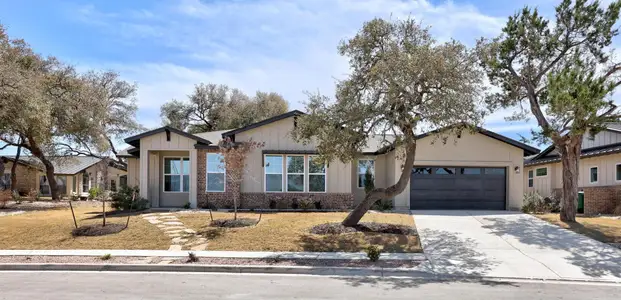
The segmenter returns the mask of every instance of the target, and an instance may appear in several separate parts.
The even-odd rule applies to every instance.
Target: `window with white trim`
[[[358,162],[358,188],[364,188],[366,184],[365,177],[367,171],[368,169],[371,174],[374,180],[375,176],[374,171],[374,160],[372,159],[359,159]]]
[[[286,180],[287,192],[304,192],[305,182],[304,183],[305,175],[305,157],[302,155],[288,155],[286,158],[286,169],[287,175]]]
[[[533,170],[529,170],[528,173],[528,187],[533,187],[534,183],[534,177],[533,179],[534,173],[534,171]]]
[[[223,155],[219,153],[206,153],[206,192],[224,192],[226,183],[225,175],[225,165]]]
[[[164,179],[163,192],[189,192],[190,178],[190,169],[189,158],[177,157],[164,157],[164,164],[163,173]]]
[[[616,164],[615,168],[616,176],[616,181],[621,181],[621,164]]]
[[[598,167],[591,167],[590,170],[589,175],[590,173],[590,183],[597,183],[598,181]]]
[[[325,163],[318,162],[318,156],[309,156],[308,159],[309,168],[308,179],[308,192],[326,192],[326,167]]]
[[[265,155],[264,160],[265,184],[265,192],[283,192],[283,155]]]

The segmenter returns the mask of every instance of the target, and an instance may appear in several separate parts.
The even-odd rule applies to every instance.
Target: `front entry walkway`
[[[423,249],[429,261],[425,267],[438,274],[547,279],[621,280],[621,250],[553,225],[529,215],[517,212],[499,211],[412,211],[421,240]]]

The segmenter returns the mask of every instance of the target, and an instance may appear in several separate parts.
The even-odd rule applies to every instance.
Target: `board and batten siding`
[[[139,186],[140,184],[140,165],[139,158],[128,158],[127,161],[127,170],[128,175],[127,180],[128,186],[133,187]]]
[[[558,169],[555,164],[546,164],[542,165],[534,166],[529,166],[525,167],[524,174],[524,192],[536,192],[545,197],[549,196],[552,192],[556,185],[555,183],[560,174]],[[541,168],[547,168],[547,176],[536,176],[536,170]],[[528,187],[528,175],[529,171],[533,171],[533,187]]]
[[[619,133],[607,130],[605,130],[596,134],[595,136],[591,137],[589,133],[587,133],[583,136],[582,145],[582,149],[585,149],[597,147],[613,144],[621,143],[621,133]]]
[[[248,141],[251,139],[256,142],[261,142],[265,143],[264,147],[259,149],[255,149],[247,156],[247,172],[245,172],[241,189],[243,193],[257,193],[264,192],[264,185],[263,150],[301,150],[316,151],[315,143],[304,144],[295,142],[291,137],[290,133],[294,126],[294,118],[291,117],[236,134],[235,140],[238,142]],[[351,163],[344,163],[337,160],[329,163],[327,167],[327,193],[352,193],[351,184],[352,180],[351,167]],[[283,173],[286,166],[286,161],[283,157]],[[284,172],[282,176],[287,176]],[[308,166],[305,171],[308,172]]]

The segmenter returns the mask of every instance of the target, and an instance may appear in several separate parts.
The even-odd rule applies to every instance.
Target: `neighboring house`
[[[371,139],[359,159],[353,162],[333,161],[323,166],[313,162],[318,153],[314,143],[304,145],[293,141],[290,134],[302,112],[292,111],[245,127],[227,131],[191,134],[169,127],[163,127],[124,139],[131,147],[118,156],[128,158],[128,184],[139,186],[141,196],[148,199],[152,207],[181,207],[188,203],[193,207],[232,207],[231,191],[226,181],[217,144],[222,137],[229,137],[236,142],[253,141],[266,143],[263,148],[254,150],[249,154],[242,184],[240,204],[242,208],[290,208],[293,201],[308,198],[320,203],[322,208],[349,209],[364,198],[364,175],[368,167],[374,175],[376,187],[386,187],[395,183],[401,174],[402,157],[394,150],[383,146],[377,138]],[[538,153],[538,149],[480,128],[477,133],[463,133],[459,138],[451,139],[445,144],[436,140],[434,134],[420,134],[417,148],[415,168],[411,171],[411,182],[401,194],[392,199],[395,209],[519,209],[522,205],[523,187],[522,172],[524,156]]]
[[[29,194],[34,191],[38,191],[38,174],[43,171],[42,165],[21,159],[17,161],[16,174],[17,184],[16,189],[20,194],[25,195]],[[11,173],[12,167],[15,162],[15,159],[10,157],[4,157],[6,160],[4,173],[0,180],[0,184],[3,189],[9,189],[11,184]]]
[[[82,197],[86,197],[90,188],[94,187],[103,180],[104,162],[100,158],[81,156],[64,156],[62,157],[53,157],[52,162],[54,166],[55,174],[57,185],[61,195],[70,195],[74,193]],[[51,190],[47,176],[42,164],[38,158],[31,156],[21,156],[18,161],[18,169],[17,173],[18,185],[18,191],[23,194],[27,194],[34,189],[38,191],[40,196],[51,196]],[[127,183],[127,175],[126,166],[112,160],[107,168],[110,191],[115,191]],[[3,156],[11,162],[6,164],[4,178],[10,180],[11,165],[15,158],[10,156]]]
[[[621,205],[621,123],[612,123],[607,125],[606,129],[592,136],[588,133],[584,135],[582,143],[582,151],[580,157],[578,183],[579,189],[584,192],[584,214],[611,213],[617,205]],[[560,196],[562,189],[562,167],[558,151],[552,145],[537,155],[525,158],[524,186],[526,192],[536,191],[543,196]]]

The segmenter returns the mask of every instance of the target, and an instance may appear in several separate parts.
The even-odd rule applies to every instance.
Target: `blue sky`
[[[338,55],[336,47],[340,40],[353,35],[364,21],[376,17],[401,18],[410,15],[432,27],[432,31],[439,40],[457,39],[471,46],[480,36],[495,37],[509,16],[526,4],[539,7],[544,14],[550,14],[557,1],[549,0],[528,1],[468,0],[453,1],[403,0],[301,0],[297,1],[269,0],[200,1],[196,0],[165,1],[145,0],[55,1],[0,0],[0,20],[8,29],[10,36],[25,38],[37,52],[55,56],[76,66],[79,70],[94,69],[111,69],[119,72],[124,79],[138,84],[139,121],[147,127],[160,126],[159,109],[161,104],[173,98],[184,100],[195,84],[202,82],[220,83],[239,88],[250,94],[258,90],[279,92],[288,100],[292,109],[302,109],[306,91],[319,91],[329,95],[333,94],[335,81],[347,74],[347,61]],[[532,122],[507,123],[503,119],[511,112],[501,111],[487,117],[485,124],[486,128],[514,138],[529,131]]]

